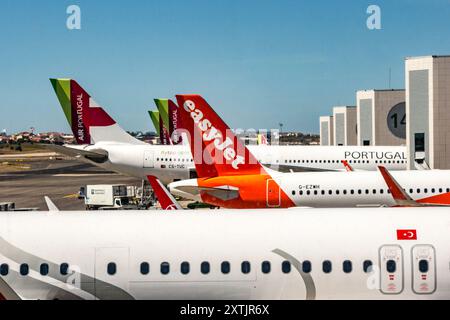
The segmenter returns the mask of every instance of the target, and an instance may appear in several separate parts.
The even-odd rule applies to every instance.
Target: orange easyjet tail
[[[176,95],[181,119],[182,129],[187,130],[190,136],[190,145],[197,173],[200,178],[223,176],[242,175],[258,174],[265,173],[265,169],[263,167],[236,136],[226,124],[200,95]]]

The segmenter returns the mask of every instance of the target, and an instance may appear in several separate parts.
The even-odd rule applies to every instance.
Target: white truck
[[[115,185],[88,185],[85,187],[80,187],[80,196],[85,198],[84,199],[87,210],[102,210],[109,209],[107,210],[115,209],[119,210],[134,209],[138,209],[137,192],[137,186]]]

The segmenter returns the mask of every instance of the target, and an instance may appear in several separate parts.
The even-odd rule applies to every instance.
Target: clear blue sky
[[[286,130],[299,130],[305,132],[318,132],[318,116],[329,114],[333,105],[355,105],[355,90],[388,87],[388,69],[392,67],[392,88],[404,88],[404,56],[450,54],[450,0],[444,0],[341,0],[296,0],[288,1],[242,0],[102,1],[0,0],[0,129],[7,128],[9,132],[27,129],[32,125],[39,131],[55,130],[69,132],[68,127],[48,79],[52,77],[74,77],[126,130],[148,130],[153,128],[145,110],[154,108],[152,99],[156,97],[171,97],[179,93],[198,93],[203,95],[233,128],[277,128],[279,122],[284,123]],[[66,27],[66,8],[71,4],[80,5],[82,13],[82,30],[69,31]],[[367,8],[371,4],[378,4],[382,11],[382,30],[372,32],[366,28]]]

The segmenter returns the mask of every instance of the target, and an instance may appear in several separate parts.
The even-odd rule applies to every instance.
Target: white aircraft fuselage
[[[8,299],[345,299],[450,299],[450,208],[402,208],[306,209],[290,209],[188,212],[122,212],[6,213],[0,215],[0,294]]]

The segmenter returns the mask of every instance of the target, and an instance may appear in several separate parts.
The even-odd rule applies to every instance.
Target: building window
[[[242,273],[246,274],[250,273],[251,269],[251,267],[250,262],[246,261],[243,261],[241,265],[241,269]]]
[[[322,263],[322,269],[324,273],[330,273],[332,270],[332,265],[331,261],[327,260]]]
[[[344,273],[351,273],[352,271],[352,262],[349,260],[347,260],[343,262],[343,269]]]
[[[310,273],[312,269],[312,266],[310,261],[304,261],[302,264],[302,271],[305,273]]]
[[[161,263],[161,265],[160,270],[163,275],[167,275],[170,271],[170,264],[168,262],[165,262]]]
[[[188,262],[182,262],[180,268],[181,273],[185,275],[189,273],[190,271],[190,266]]]
[[[230,263],[227,261],[225,261],[221,263],[221,271],[223,274],[227,274],[230,273],[231,268],[230,267]]]
[[[291,263],[288,261],[283,261],[282,264],[282,272],[286,274],[289,273],[290,273],[291,269]]]
[[[40,273],[43,277],[44,276],[48,275],[49,271],[49,265],[46,263],[44,263],[40,265]]]
[[[29,271],[29,267],[28,264],[21,264],[20,267],[20,273],[23,277],[24,276],[28,275]]]
[[[3,276],[7,276],[9,272],[9,268],[8,264],[1,264],[0,267],[0,275]]]
[[[369,273],[371,268],[373,265],[372,261],[370,260],[365,260],[363,263],[363,270],[365,273]]]
[[[108,263],[107,267],[107,271],[108,275],[115,275],[117,271],[117,267],[115,263],[113,262],[109,262],[111,263]]]
[[[62,263],[60,266],[60,271],[61,275],[67,275],[68,273],[69,266],[68,263]]]
[[[140,264],[140,270],[141,274],[146,275],[150,272],[150,267],[149,263],[145,262],[144,262]]]
[[[208,274],[210,271],[210,266],[209,262],[202,262],[201,265],[201,273],[204,274]]]
[[[261,265],[261,269],[262,273],[266,274],[270,273],[271,269],[271,265],[269,261],[263,261]]]

